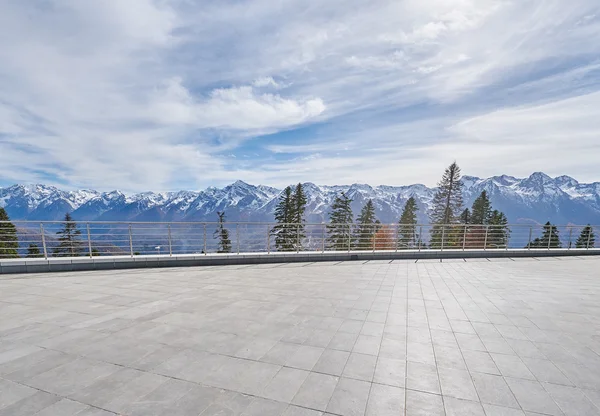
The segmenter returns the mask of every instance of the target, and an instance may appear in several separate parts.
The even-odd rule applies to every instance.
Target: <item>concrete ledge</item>
[[[593,249],[553,249],[549,250],[539,249],[516,249],[468,250],[412,250],[390,251],[310,252],[293,253],[289,252],[224,254],[213,254],[201,255],[195,254],[171,256],[167,255],[135,256],[115,256],[36,259],[8,259],[0,260],[0,274],[31,273],[69,271],[142,268],[229,265],[333,261],[401,260],[440,259],[534,257],[589,256],[600,256],[600,248]]]

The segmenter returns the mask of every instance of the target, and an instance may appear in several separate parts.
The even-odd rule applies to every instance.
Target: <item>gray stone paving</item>
[[[391,261],[244,266],[67,273],[47,275],[13,275],[0,278],[0,416],[194,415],[295,416],[340,415],[349,416],[434,415],[465,416],[600,415],[600,258],[560,258],[456,261]]]

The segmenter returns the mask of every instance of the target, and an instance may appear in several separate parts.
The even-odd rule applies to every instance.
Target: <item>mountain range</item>
[[[248,221],[273,222],[273,215],[281,189],[237,181],[223,188],[210,187],[203,191],[147,192],[129,195],[119,191],[101,192],[90,190],[67,191],[41,184],[29,185],[18,184],[0,189],[0,206],[4,207],[12,220],[61,220],[66,212],[70,212],[76,221],[217,221],[217,211],[226,211],[228,221]],[[470,206],[474,199],[484,190],[488,192],[494,208],[503,211],[511,223],[543,223],[550,221],[556,224],[600,224],[600,182],[584,184],[568,176],[551,177],[541,172],[536,172],[526,178],[517,178],[505,175],[482,179],[470,176],[463,176],[465,205]],[[371,186],[364,184],[329,186],[319,186],[312,183],[304,183],[308,201],[306,218],[308,222],[319,223],[328,220],[328,213],[335,196],[343,191],[353,200],[352,206],[355,216],[367,200],[372,199],[375,204],[378,218],[385,223],[397,222],[406,201],[412,195],[416,198],[419,209],[419,222],[428,223],[427,214],[436,190],[420,184],[404,186]]]

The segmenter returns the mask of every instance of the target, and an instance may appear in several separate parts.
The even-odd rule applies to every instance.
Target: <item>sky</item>
[[[196,189],[224,185],[239,179],[255,184],[282,186],[301,181],[326,185],[359,183],[398,185],[417,183],[435,185],[446,166],[456,160],[465,174],[483,177],[504,174],[523,177],[540,170],[554,176],[567,174],[583,182],[600,181],[600,3],[596,0],[201,0],[1,0],[0,5],[0,187],[16,183],[46,183],[69,189],[87,188],[130,191]]]

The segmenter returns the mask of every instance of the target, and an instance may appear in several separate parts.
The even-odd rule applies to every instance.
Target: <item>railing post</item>
[[[296,248],[296,252],[299,253],[300,243],[300,225],[298,222],[296,229],[297,233],[296,238],[297,236]]]
[[[323,224],[322,235],[322,253],[326,252],[325,251],[325,247],[326,233],[326,226],[327,225]]]
[[[533,226],[530,226],[529,235],[528,243],[527,246],[528,250],[532,250],[531,249],[532,236]]]
[[[573,229],[571,226],[569,229],[569,237],[568,250],[572,249],[571,248],[572,242],[572,235]]]
[[[266,247],[267,245],[267,254],[270,254],[270,227],[267,223],[266,243],[267,241]]]
[[[400,228],[399,224],[396,224],[395,241],[395,252],[398,252],[399,236],[399,228]]]
[[[133,225],[129,224],[128,229],[129,235],[130,253],[131,257],[133,257],[133,251],[132,234],[132,226]]]
[[[489,230],[489,225],[486,225],[486,229],[484,243],[484,251],[487,250],[487,245]]]
[[[206,223],[203,223],[203,250],[205,255],[207,255],[207,240],[206,227],[207,227]]]
[[[351,244],[351,226],[352,225],[348,224],[348,252],[350,252]]]
[[[593,231],[593,229],[591,225],[590,225],[588,229],[589,230],[588,235],[587,243],[586,245],[586,249],[589,250],[590,246],[591,238]]]
[[[550,225],[550,229],[549,238],[547,249],[549,251],[551,247],[552,239],[552,227],[554,226]]]
[[[240,252],[240,246],[239,229],[239,223],[236,223],[236,230],[237,248],[237,253],[239,256]]]
[[[44,257],[46,259],[48,259],[47,249],[45,237],[45,233],[44,228],[42,223],[40,223],[40,230],[42,242]]]
[[[421,251],[422,241],[422,233],[423,227],[424,226],[420,225],[419,232],[418,249],[419,253]]]
[[[169,222],[168,227],[168,240],[169,252],[169,256],[172,256],[172,240],[171,229],[171,225]]]
[[[442,252],[444,247],[445,231],[445,226],[443,223],[442,227],[442,231],[441,246],[441,250]]]
[[[463,251],[465,251],[466,243],[467,227],[466,223],[464,226],[463,241],[463,248],[462,246]]]
[[[91,241],[90,227],[88,222],[87,224],[86,222],[87,235],[88,249],[90,258],[94,257],[93,256]]]

